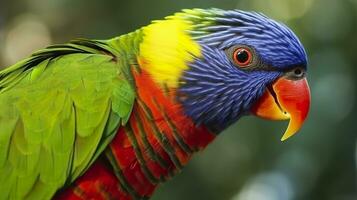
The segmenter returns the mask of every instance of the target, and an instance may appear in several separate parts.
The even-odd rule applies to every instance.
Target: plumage
[[[243,116],[251,113],[258,100],[266,99],[266,92],[273,90],[278,79],[290,76],[292,80],[302,80],[305,74],[297,76],[296,68],[305,73],[307,62],[305,51],[296,36],[286,26],[272,20],[261,14],[236,10],[226,11],[218,9],[194,9],[186,10],[153,23],[134,32],[108,40],[94,40],[80,39],[61,45],[55,45],[36,52],[30,57],[0,72],[0,182],[7,184],[0,187],[0,199],[145,199],[150,197],[158,185],[178,173],[188,162],[194,153],[203,149],[223,130]],[[232,56],[238,47],[249,50],[254,57],[244,68],[235,62]],[[278,90],[271,98],[283,114],[273,114],[270,118],[279,119],[289,111]],[[307,112],[305,106],[300,119],[305,119]],[[259,116],[271,116],[258,109]]]
[[[9,184],[0,189],[0,199],[20,199],[25,197],[29,199],[48,199],[61,187],[71,182],[81,175],[101,153],[114,136],[118,125],[121,121],[125,122],[130,114],[134,99],[134,92],[121,70],[121,66],[112,61],[112,57],[99,52],[103,49],[94,42],[82,40],[66,45],[54,46],[36,53],[30,58],[1,72],[1,93],[0,97],[1,117],[1,147],[0,180]],[[10,80],[16,84],[9,84],[7,80]]]

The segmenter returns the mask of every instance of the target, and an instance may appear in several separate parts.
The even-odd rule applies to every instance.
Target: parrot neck
[[[179,172],[188,162],[194,153],[205,148],[215,137],[215,134],[210,133],[205,127],[201,126],[197,127],[189,117],[185,116],[180,104],[176,103],[174,91],[165,90],[152,80],[149,74],[143,69],[133,67],[132,72],[137,90],[137,99],[128,123],[125,127],[120,129],[107,151],[107,156],[114,169],[120,169],[121,173],[117,175],[123,190],[135,199],[139,199],[150,196],[160,182],[163,182]]]

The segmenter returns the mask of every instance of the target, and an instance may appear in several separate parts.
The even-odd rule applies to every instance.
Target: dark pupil
[[[295,69],[295,75],[299,76],[299,75],[303,74],[302,73],[301,69]]]
[[[241,63],[245,63],[249,58],[248,52],[246,50],[242,50],[238,52],[236,56],[237,61]]]

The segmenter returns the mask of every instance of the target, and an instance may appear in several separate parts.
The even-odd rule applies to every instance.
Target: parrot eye
[[[294,80],[297,80],[305,77],[306,75],[306,70],[300,67],[297,67],[295,68],[290,71],[288,71],[286,75],[288,76],[286,77],[289,77]]]
[[[303,70],[299,68],[296,68],[294,71],[294,75],[297,77],[301,77],[303,74]]]
[[[252,61],[252,54],[250,50],[244,47],[239,47],[241,48],[237,48],[233,53],[233,60],[237,66],[238,65],[240,67],[245,67],[249,65]]]

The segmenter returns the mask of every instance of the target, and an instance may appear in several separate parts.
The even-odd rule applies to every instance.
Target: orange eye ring
[[[233,53],[233,60],[237,66],[238,65],[240,67],[247,67],[252,61],[252,54],[250,50],[248,48],[240,47],[241,48],[237,48]]]

